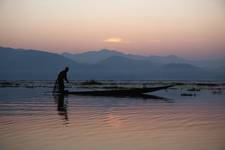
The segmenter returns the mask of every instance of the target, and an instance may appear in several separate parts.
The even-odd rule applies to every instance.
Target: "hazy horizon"
[[[46,52],[55,53],[61,55],[64,53],[76,54],[80,54],[90,52],[99,52],[103,50],[107,50],[111,51],[118,52],[122,53],[126,55],[130,55],[145,56],[145,57],[150,56],[155,56],[164,57],[171,56],[175,56],[186,59],[191,60],[208,60],[221,59],[225,59],[225,55],[222,55],[213,57],[207,56],[209,57],[199,57],[185,56],[173,54],[174,53],[168,54],[150,54],[152,53],[147,54],[143,54],[131,52],[128,52],[116,49],[112,49],[104,48],[88,50],[78,51],[74,50],[66,51],[55,51],[51,49],[51,50],[40,49],[28,48],[15,47],[0,45],[0,47],[5,48],[19,49],[28,50],[34,50]]]
[[[36,49],[59,53],[66,52],[75,53],[79,53],[92,50],[109,49],[116,50],[121,52],[142,55],[157,55],[161,56],[174,55],[187,58],[210,58],[225,57],[225,4],[223,0],[130,0],[121,0],[107,1],[97,0],[93,1],[87,0],[67,0],[63,1],[57,0],[47,0],[43,1],[29,0],[22,0],[18,1],[8,0],[2,0],[0,3],[0,16],[1,20],[0,29],[0,43],[2,46],[9,47],[31,49]]]

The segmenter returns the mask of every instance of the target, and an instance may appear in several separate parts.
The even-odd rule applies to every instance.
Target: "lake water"
[[[47,87],[39,87],[34,88],[22,87],[0,87],[0,149],[3,150],[63,150],[139,150],[148,150],[152,149],[161,150],[225,150],[225,91],[214,92],[208,88],[195,92],[196,96],[181,96],[182,92],[187,92],[182,88],[173,88],[153,93],[153,94],[164,98],[161,99],[126,98],[104,97],[78,96],[71,95],[67,96],[53,95],[49,92],[51,89]]]

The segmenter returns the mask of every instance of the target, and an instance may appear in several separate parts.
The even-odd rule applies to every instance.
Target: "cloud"
[[[109,43],[124,43],[124,40],[121,38],[112,37],[112,38],[105,39],[104,42]]]

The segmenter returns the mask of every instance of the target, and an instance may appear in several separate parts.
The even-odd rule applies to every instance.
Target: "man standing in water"
[[[67,81],[68,84],[69,82],[67,78],[67,73],[69,70],[69,69],[67,66],[64,70],[59,73],[57,79],[56,83],[58,86],[58,92],[63,93],[64,91],[65,86],[64,85],[64,80]],[[55,84],[54,91],[55,91],[56,86]]]

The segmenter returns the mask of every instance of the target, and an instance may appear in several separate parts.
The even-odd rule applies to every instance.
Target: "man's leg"
[[[64,81],[59,81],[59,92],[62,92],[60,93],[64,92]]]

